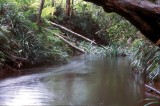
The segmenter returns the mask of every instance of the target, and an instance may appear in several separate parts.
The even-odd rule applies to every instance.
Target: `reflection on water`
[[[61,66],[54,68],[51,67],[42,69],[46,71],[45,73],[34,74],[22,76],[17,78],[12,78],[0,81],[0,101],[1,105],[21,106],[26,105],[79,105],[83,105],[100,106],[98,105],[107,106],[138,106],[137,102],[144,98],[144,92],[142,92],[143,88],[143,81],[141,81],[139,77],[133,77],[130,72],[131,70],[129,66],[128,60],[125,58],[108,58],[101,56],[96,56],[89,55],[85,56],[78,57],[67,65]]]

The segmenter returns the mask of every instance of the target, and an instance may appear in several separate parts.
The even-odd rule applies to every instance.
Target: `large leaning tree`
[[[86,0],[84,1],[88,1],[103,7],[106,12],[114,12],[124,17],[134,25],[137,29],[141,31],[142,35],[143,34],[154,43],[160,47],[160,5],[158,5],[158,1],[160,4],[160,0],[125,0]],[[157,4],[155,3],[156,1],[157,3]]]

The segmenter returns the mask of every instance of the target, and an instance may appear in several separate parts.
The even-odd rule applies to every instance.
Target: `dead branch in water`
[[[146,87],[151,90],[152,90],[156,93],[160,95],[160,91],[157,90],[157,89],[146,84],[145,83],[145,87]]]

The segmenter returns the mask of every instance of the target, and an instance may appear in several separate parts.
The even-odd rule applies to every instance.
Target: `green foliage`
[[[83,2],[81,1],[77,1],[75,7],[77,11],[74,13],[78,13],[75,15],[80,17],[81,18],[76,17],[76,20],[78,20],[74,23],[76,23],[77,21],[78,25],[81,24],[80,26],[86,30],[90,33],[94,31],[94,33],[101,31],[102,31],[103,35],[100,37],[104,36],[108,36],[106,37],[109,38],[111,42],[109,43],[115,43],[123,45],[127,44],[126,43],[128,38],[135,35],[137,31],[137,29],[122,17],[114,13],[110,14],[106,13],[102,8],[97,6],[90,3]],[[96,29],[91,28],[93,30],[89,30],[91,29],[89,28],[93,26],[95,26]],[[131,38],[135,39],[134,37]],[[78,22],[79,20],[79,23]]]
[[[152,80],[154,80],[158,78],[160,74],[160,62],[159,64],[160,58],[160,51],[159,47],[154,46],[154,45],[147,41],[145,41],[141,39],[134,41],[131,49],[132,53],[131,57],[132,65],[139,69],[141,73],[145,73],[147,74],[149,79]]]
[[[0,50],[0,68],[2,68],[3,67],[5,62],[6,62],[6,55],[2,52]]]
[[[80,43],[79,47],[86,51],[87,53],[94,54],[102,54],[100,55],[104,54],[102,55],[113,56],[125,56],[129,54],[130,53],[129,50],[126,49],[125,46],[120,45],[122,46],[120,46],[116,44],[112,44],[107,46],[100,47],[102,46],[93,45],[92,43],[84,42],[85,41],[81,42]]]
[[[83,49],[84,50],[88,53],[93,54],[101,54],[105,55],[106,49],[103,48],[99,46],[95,45],[91,44],[93,43],[89,43],[87,42],[84,41],[80,42],[80,45],[78,47]]]
[[[25,58],[31,63],[33,64],[42,63],[54,63],[60,61],[65,61],[69,57],[69,53],[71,53],[70,48],[66,47],[66,46],[61,40],[54,36],[52,35],[54,34],[49,32],[44,29],[47,28],[51,31],[54,32],[58,33],[62,32],[56,29],[51,29],[52,26],[51,26],[45,21],[48,16],[53,14],[55,10],[54,7],[49,6],[43,9],[43,13],[42,14],[45,18],[42,24],[42,26],[38,26],[35,19],[36,18],[35,13],[36,13],[34,8],[29,7],[25,8],[26,9],[19,9],[22,8],[14,4],[16,3],[16,2],[21,4],[22,5],[26,5],[31,4],[32,0],[27,1],[19,0],[12,0],[12,3],[7,1],[4,1],[1,5],[1,10],[3,14],[0,15],[0,45],[0,67],[4,65],[7,61],[10,61],[8,57],[6,59],[6,53],[12,55]],[[27,8],[29,8],[31,9],[27,9]]]
[[[122,44],[122,45],[126,44],[128,38],[130,37],[135,38],[131,36],[134,36],[136,34],[136,30],[134,26],[133,28],[133,25],[132,25],[127,21],[123,18],[115,14],[109,14],[109,16],[111,19],[111,24],[109,28],[108,26],[108,30],[107,28],[109,35],[109,36],[112,41],[113,42],[117,42],[117,44]]]
[[[47,18],[53,16],[53,15],[55,12],[56,11],[54,7],[49,6],[45,7],[42,11],[42,16],[43,18]]]
[[[113,44],[105,47],[106,49],[106,55],[111,56],[125,56],[129,54],[129,50],[126,49],[126,47],[121,45],[122,46],[120,46],[116,44]]]
[[[64,16],[63,14],[65,14],[64,11],[61,11],[61,13],[57,14],[56,18],[58,21],[60,23],[64,25],[65,25],[71,29],[75,30],[79,33],[88,37],[91,39],[96,39],[95,35],[96,36],[104,40],[110,44],[110,45],[107,46],[103,48],[95,46],[89,43],[79,41],[81,42],[79,47],[90,53],[102,53],[110,56],[113,55],[118,55],[129,54],[129,51],[125,48],[128,48],[126,46],[128,38],[129,38],[135,34],[137,30],[127,21],[123,18],[116,14],[109,14],[105,12],[102,8],[87,2],[82,2],[82,0],[78,0],[74,2],[74,4],[73,13],[69,19]],[[65,10],[65,6],[64,8],[63,5],[61,7],[56,9],[57,11],[61,10]],[[131,39],[134,40],[135,38]],[[129,28],[129,29],[126,28],[130,27]]]
[[[160,104],[160,101],[156,99],[149,98],[145,98],[147,99],[144,99],[138,102],[149,101],[143,106],[150,106],[156,104]]]

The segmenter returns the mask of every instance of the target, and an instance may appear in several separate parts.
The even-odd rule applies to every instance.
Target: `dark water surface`
[[[134,76],[131,74],[131,70],[129,66],[129,62],[127,58],[107,58],[102,56],[85,55],[87,56],[81,56],[77,57],[67,64],[61,66],[42,68],[27,69],[29,71],[42,70],[38,73],[27,74],[22,76],[0,80],[0,105],[20,106],[27,105],[25,106],[32,105],[36,105],[40,106],[44,105],[48,105],[52,106],[57,105],[76,105],[99,106],[138,106],[137,102],[144,98],[144,91],[143,93],[144,85],[139,76]]]

